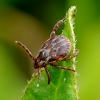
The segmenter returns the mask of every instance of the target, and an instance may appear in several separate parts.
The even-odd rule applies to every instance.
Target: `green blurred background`
[[[80,100],[100,100],[100,57],[100,4],[100,0],[52,0],[48,1],[44,0],[0,0],[0,100],[17,100],[20,98],[27,83],[27,80],[31,80],[31,76],[34,71],[33,64],[32,66],[32,61],[25,51],[14,42],[17,40],[19,40],[27,46],[32,52],[34,56],[38,53],[40,47],[46,39],[48,39],[51,31],[53,27],[56,22],[64,17],[67,10],[72,6],[77,6],[77,11],[75,23],[75,32],[77,40],[77,47],[80,51],[79,55],[77,57],[77,61],[78,61],[76,70],[78,74],[77,77],[78,86],[79,90],[79,94]],[[57,34],[61,34],[62,26],[57,32]]]

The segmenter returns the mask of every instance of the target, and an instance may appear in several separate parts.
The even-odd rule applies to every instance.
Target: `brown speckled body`
[[[71,49],[71,44],[69,39],[61,35],[57,35],[59,36],[56,36],[47,40],[43,45],[40,50],[38,55],[37,56],[35,61],[37,65],[35,66],[39,67],[37,66],[41,67],[39,66],[43,67],[48,64],[53,64],[63,60],[65,57],[66,59],[66,57],[69,53]]]

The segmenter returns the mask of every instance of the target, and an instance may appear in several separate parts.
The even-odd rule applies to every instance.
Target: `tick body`
[[[53,38],[48,39],[41,48],[39,53],[36,58],[37,58],[35,62],[36,62],[37,65],[35,66],[39,66],[43,67],[48,64],[53,64],[58,62],[61,61],[66,58],[66,57],[69,53],[71,49],[71,44],[68,38],[67,38],[63,36],[60,35],[56,36]]]
[[[55,35],[55,33],[61,23],[62,24],[65,20],[65,18],[63,18],[63,19],[57,22],[54,27],[50,35],[50,38],[45,42],[44,43],[41,48],[37,56],[35,57],[34,58],[31,52],[30,52],[28,48],[19,41],[16,41],[16,43],[17,43],[26,50],[26,51],[32,59],[34,61],[33,66],[36,69],[38,69],[38,81],[40,81],[41,69],[43,66],[47,74],[48,80],[48,85],[50,82],[50,74],[48,70],[47,69],[47,65],[49,65],[54,66],[54,67],[63,69],[68,70],[75,71],[74,69],[63,66],[60,66],[56,64],[58,62],[66,60],[66,61],[71,59],[75,57],[79,52],[79,50],[76,50],[74,54],[72,56],[68,56],[69,52],[70,54],[71,48],[71,43],[69,39],[64,36],[60,35]]]

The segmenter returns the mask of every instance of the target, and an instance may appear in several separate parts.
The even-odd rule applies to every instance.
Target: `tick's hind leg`
[[[52,33],[51,31],[50,38],[51,38],[55,36],[55,33],[59,27],[65,20],[65,18],[63,18],[63,19],[58,21],[53,28]]]
[[[76,50],[74,54],[64,59],[63,62],[65,60],[69,60],[77,56],[79,52],[79,50]]]
[[[51,66],[55,66],[54,67],[66,70],[69,70],[74,72],[76,71],[72,68],[69,68],[67,67],[54,64]]]
[[[21,46],[29,55],[34,61],[34,58],[32,54],[28,48],[23,44],[19,41],[14,41]]]
[[[51,66],[55,66],[54,67],[66,70],[69,70],[75,72],[75,69],[64,66],[57,65],[55,64],[51,64]],[[68,57],[63,60],[64,61],[65,60],[69,60],[77,56],[79,52],[79,50],[76,50],[74,54],[73,55]]]
[[[44,66],[48,79],[48,84],[50,84],[50,74],[47,68],[45,67]]]

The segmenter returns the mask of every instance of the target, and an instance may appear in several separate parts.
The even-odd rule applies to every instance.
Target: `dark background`
[[[16,44],[15,43],[16,40],[19,40],[27,46],[32,52],[35,57],[39,50],[39,49],[45,40],[47,40],[54,25],[57,21],[61,19],[65,16],[66,12],[71,6],[75,6],[77,7],[77,11],[75,23],[75,31],[77,42],[77,47],[80,51],[79,55],[77,56],[77,60],[78,62],[76,68],[78,74],[77,79],[79,91],[79,94],[80,100],[99,100],[100,98],[100,44],[100,0],[80,0],[82,1],[76,0],[49,0],[51,1],[41,0],[0,0],[0,100],[17,100],[20,98],[27,83],[27,80],[30,80],[33,72],[34,72],[33,63],[25,51]],[[60,34],[63,26],[63,24],[57,32],[57,34]]]

